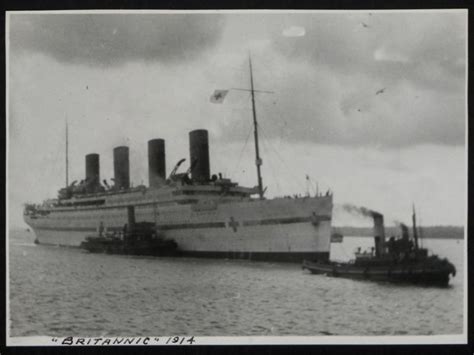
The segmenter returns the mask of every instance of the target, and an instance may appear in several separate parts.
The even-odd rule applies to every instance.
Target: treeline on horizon
[[[464,227],[458,226],[423,226],[422,228],[418,228],[418,232],[422,238],[435,239],[464,239]],[[334,227],[333,225],[333,233],[338,233],[344,236],[373,236],[373,229],[370,227],[354,227],[348,226]],[[397,237],[401,235],[401,231],[399,227],[393,226],[385,226],[385,234],[388,238],[392,236]],[[411,237],[412,235],[413,229],[410,227],[409,231]]]

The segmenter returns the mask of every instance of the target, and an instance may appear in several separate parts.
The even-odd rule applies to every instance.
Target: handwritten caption
[[[169,337],[99,337],[93,338],[71,337],[57,338],[55,337],[51,339],[52,343],[59,345],[64,345],[68,346],[79,345],[104,346],[111,345],[192,345],[196,343],[194,336],[171,336]]]

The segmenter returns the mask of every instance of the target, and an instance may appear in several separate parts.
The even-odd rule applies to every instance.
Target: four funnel
[[[190,169],[192,180],[199,183],[210,181],[210,169],[209,152],[208,131],[203,129],[194,130],[189,133],[190,165]],[[148,141],[148,164],[149,186],[154,187],[162,186],[166,180],[166,164],[165,141],[159,138]],[[130,188],[130,173],[129,148],[125,146],[120,146],[113,149],[113,159],[115,188],[119,189],[126,189]],[[100,167],[98,154],[92,153],[85,156],[86,166],[86,180],[89,186],[100,186]]]

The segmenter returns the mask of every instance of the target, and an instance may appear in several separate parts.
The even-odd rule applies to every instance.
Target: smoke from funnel
[[[409,230],[408,226],[404,223],[400,221],[396,220],[394,220],[394,224],[400,228],[402,234],[402,238],[408,240],[409,238]]]
[[[409,231],[408,226],[402,223],[400,223],[400,227],[402,231],[402,238],[408,240],[409,238]]]
[[[342,206],[343,210],[354,215],[372,218],[380,216],[382,216],[382,214],[378,212],[372,210],[365,207],[352,205],[353,204],[343,204]]]

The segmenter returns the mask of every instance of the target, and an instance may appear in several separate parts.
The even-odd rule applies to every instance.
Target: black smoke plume
[[[362,206],[357,206],[350,204],[343,204],[342,206],[343,210],[354,215],[373,218],[382,216],[382,214],[376,211],[367,208]]]

